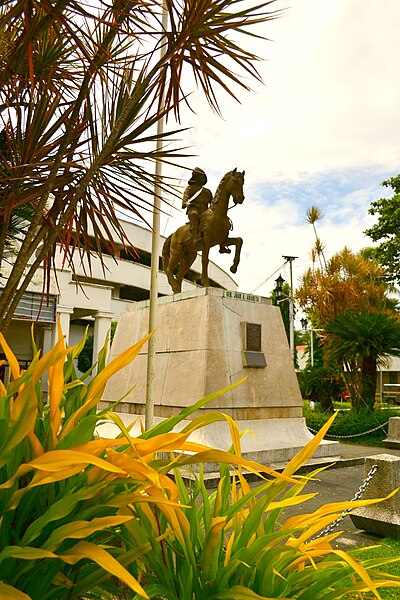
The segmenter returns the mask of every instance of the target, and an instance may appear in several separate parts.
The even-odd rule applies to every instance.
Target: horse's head
[[[229,183],[229,190],[232,197],[235,205],[238,204],[242,204],[244,200],[244,195],[243,191],[245,171],[239,173],[236,168],[230,172]]]

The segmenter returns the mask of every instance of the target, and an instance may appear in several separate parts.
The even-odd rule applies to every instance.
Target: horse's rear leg
[[[179,286],[179,291],[181,291],[182,281],[185,276],[188,272],[193,263],[197,256],[197,252],[193,252],[195,253],[190,253],[183,257],[181,259],[179,266],[178,271],[175,277],[175,280]]]
[[[209,246],[206,246],[203,242],[202,255],[202,268],[201,285],[204,287],[209,287],[208,267],[209,261]]]
[[[166,272],[167,278],[170,285],[173,293],[179,293],[181,290],[181,283],[182,279],[179,283],[174,275],[174,270],[177,264],[177,258],[176,254],[171,253],[169,259],[168,265],[165,272]]]

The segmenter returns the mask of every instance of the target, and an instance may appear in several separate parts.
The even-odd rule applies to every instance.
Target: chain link
[[[372,467],[366,477],[363,481],[358,490],[350,502],[353,502],[360,499],[363,495],[371,480],[374,475],[378,469],[378,465],[374,464]],[[349,508],[342,512],[341,516],[324,529],[317,535],[311,538],[309,542],[329,534],[353,509]]]
[[[328,438],[341,439],[349,439],[366,435],[376,431],[387,426],[389,422],[388,420],[387,422],[372,429],[368,431],[351,435],[343,436],[330,434],[326,434],[324,437]],[[316,430],[312,428],[307,425],[307,428],[313,433],[318,433],[318,430]],[[387,434],[386,430],[385,433]]]

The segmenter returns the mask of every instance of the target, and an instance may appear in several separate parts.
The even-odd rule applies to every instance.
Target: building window
[[[8,362],[5,360],[5,356],[2,353],[0,356],[0,360],[4,360],[5,362],[0,366],[0,379],[6,387],[10,384],[10,371]],[[18,362],[20,369],[26,371],[28,368],[31,362],[30,360],[18,360]]]
[[[393,371],[389,371],[389,383],[392,384],[397,384],[398,382],[398,373]]]
[[[56,296],[52,295],[41,294],[33,292],[25,292],[22,297],[15,310],[13,317],[15,319],[52,323],[56,322]]]

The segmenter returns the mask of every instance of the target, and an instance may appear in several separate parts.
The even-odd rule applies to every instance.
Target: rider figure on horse
[[[186,212],[188,216],[190,232],[194,241],[195,245],[201,244],[202,240],[201,233],[201,215],[211,204],[213,196],[210,190],[204,187],[207,182],[207,174],[200,168],[196,167],[193,171],[190,179],[183,195],[182,208],[186,208]],[[220,244],[220,253],[231,253],[230,249]]]

